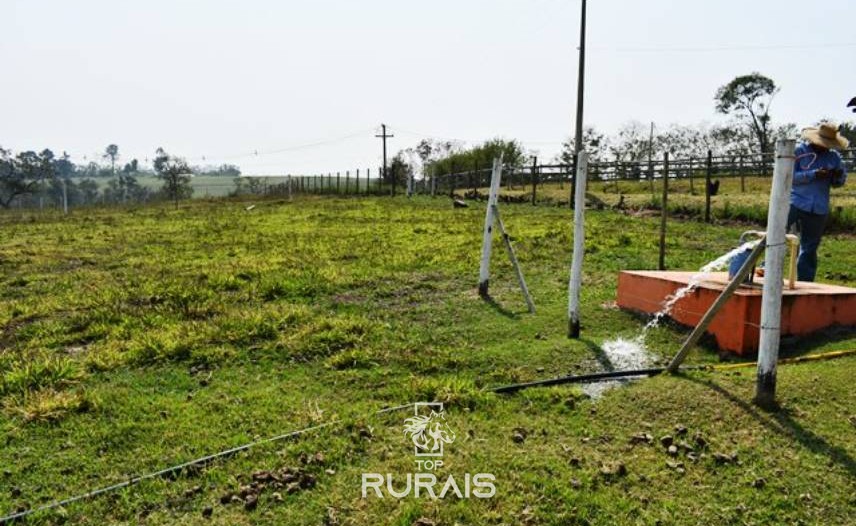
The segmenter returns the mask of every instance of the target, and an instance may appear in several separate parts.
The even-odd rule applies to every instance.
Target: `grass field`
[[[780,412],[764,413],[751,406],[754,368],[647,379],[589,401],[575,386],[528,390],[515,395],[489,395],[486,386],[603,369],[602,342],[618,336],[633,337],[642,321],[613,307],[618,270],[656,268],[658,220],[609,210],[588,213],[582,340],[567,340],[565,315],[571,240],[570,211],[558,206],[508,205],[502,209],[539,312],[527,314],[505,254],[496,244],[491,304],[477,297],[476,282],[484,208],[453,209],[446,198],[258,200],[254,201],[207,201],[117,210],[90,209],[61,215],[0,215],[0,426],[5,445],[0,451],[0,513],[32,507],[255,440],[319,424],[339,422],[287,441],[269,443],[174,477],[157,479],[43,514],[33,524],[461,524],[848,524],[856,509],[856,391],[852,388],[856,357],[779,368]],[[443,474],[494,473],[498,492],[493,499],[361,498],[361,473],[373,472],[402,476],[414,470],[412,448],[401,427],[407,411],[375,415],[383,407],[431,399],[446,402],[447,421],[459,437],[447,447]],[[734,246],[743,226],[670,221],[667,263],[671,269],[694,269]],[[833,233],[821,245],[822,281],[853,285],[856,237]],[[312,483],[261,491],[257,506],[220,502],[251,482],[253,472],[299,467]],[[838,331],[802,341],[782,351],[787,355],[856,347],[856,332]],[[686,331],[666,326],[649,333],[648,348],[661,359],[675,353]],[[719,361],[715,352],[699,349],[689,359],[697,365]],[[665,434],[684,445],[673,459],[659,443]]]

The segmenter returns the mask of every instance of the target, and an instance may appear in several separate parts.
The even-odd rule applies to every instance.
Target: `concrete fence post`
[[[786,231],[789,208],[789,196],[793,180],[795,140],[777,140],[775,148],[775,161],[771,193],[769,201],[766,240],[765,273],[763,286],[755,404],[769,409],[775,406],[776,370],[780,340],[780,326],[782,299],[784,260],[787,250]]]

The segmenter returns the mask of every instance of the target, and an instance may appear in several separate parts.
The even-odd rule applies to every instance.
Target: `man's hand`
[[[833,177],[833,173],[825,168],[820,168],[816,170],[814,175],[816,180],[820,181],[824,181],[829,180]]]

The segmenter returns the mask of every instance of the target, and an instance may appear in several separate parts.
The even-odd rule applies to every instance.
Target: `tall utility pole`
[[[583,125],[584,103],[585,52],[586,30],[586,10],[587,4],[586,0],[582,0],[580,30],[578,81],[576,117],[574,155],[574,176],[576,176],[576,169],[578,154],[583,148]],[[575,201],[574,196],[575,186],[575,181],[572,181],[571,188],[571,196],[569,199],[569,206],[573,209]]]
[[[382,135],[376,135],[377,138],[382,138],[383,150],[383,172],[381,176],[382,181],[387,178],[387,138],[391,138],[395,135],[388,135],[386,131],[386,125],[381,123],[382,131]],[[395,196],[395,181],[392,181],[392,195]]]
[[[582,139],[583,133],[584,88],[585,66],[586,19],[586,0],[582,0],[582,6],[580,28],[579,63],[576,118],[575,139],[575,154],[579,152],[583,149]]]

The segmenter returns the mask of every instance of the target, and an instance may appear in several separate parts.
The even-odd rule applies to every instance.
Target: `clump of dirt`
[[[313,455],[301,454],[299,458],[300,466],[284,466],[279,469],[254,471],[248,478],[250,482],[242,485],[235,490],[224,493],[219,500],[222,505],[242,505],[246,511],[252,511],[257,508],[260,496],[269,491],[271,500],[278,502],[283,501],[283,493],[288,495],[312,489],[316,486],[319,474],[317,468],[322,467],[325,463],[324,455],[319,452]],[[331,468],[322,472],[330,476],[336,472]]]

